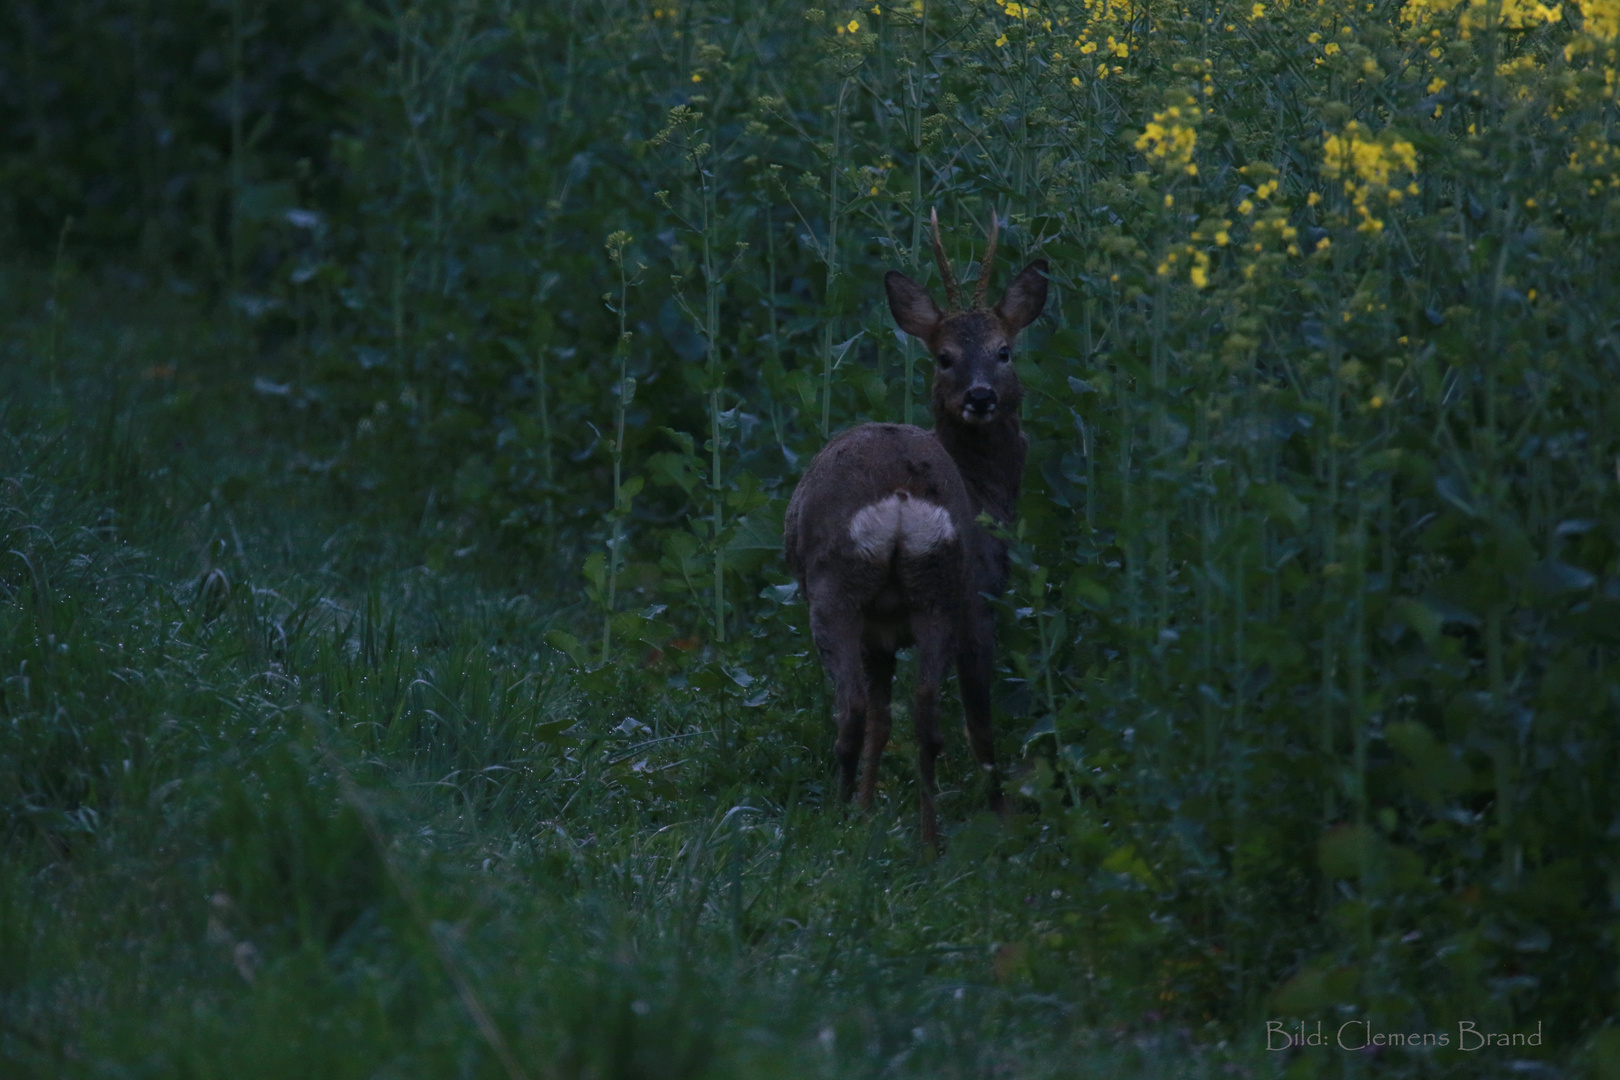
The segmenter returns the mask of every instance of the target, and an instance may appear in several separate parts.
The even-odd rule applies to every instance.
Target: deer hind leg
[[[878,647],[868,646],[863,653],[866,678],[868,707],[864,752],[864,763],[860,786],[859,803],[863,809],[871,807],[881,764],[881,756],[889,740],[892,724],[890,709],[895,662],[895,655]]]
[[[862,659],[861,638],[865,619],[853,608],[830,605],[819,605],[812,602],[810,615],[811,631],[824,667],[834,684],[836,736],[835,751],[840,769],[840,796],[846,803],[854,792],[857,770],[867,727],[869,704],[866,675]]]
[[[939,705],[942,685],[955,647],[953,621],[949,612],[934,610],[917,612],[912,615],[911,626],[916,645],[917,668],[914,715],[915,736],[918,748],[921,830],[925,845],[938,846],[939,836],[934,801],[936,760],[944,744],[939,729]]]
[[[995,758],[994,735],[991,720],[991,689],[994,671],[994,632],[993,615],[983,603],[970,604],[957,659],[960,691],[963,703],[966,735],[977,762],[987,775],[990,807],[997,812],[1004,812],[1005,805]]]

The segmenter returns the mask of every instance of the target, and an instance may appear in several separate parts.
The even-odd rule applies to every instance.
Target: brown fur
[[[796,488],[785,517],[784,553],[809,605],[811,633],[836,692],[837,753],[843,798],[850,799],[862,759],[859,804],[871,805],[880,755],[889,740],[891,687],[897,649],[914,645],[918,666],[913,716],[919,755],[922,830],[925,843],[939,840],[933,802],[935,762],[943,742],[938,730],[939,690],[952,661],[959,672],[968,740],[980,765],[990,773],[993,806],[1001,806],[990,719],[995,623],[986,597],[1005,590],[1008,572],[1006,547],[975,520],[981,512],[1004,524],[1014,519],[1027,443],[1017,418],[1023,392],[1009,354],[1018,333],[1039,315],[1046,298],[1046,262],[1037,260],[1017,276],[996,308],[940,311],[924,288],[895,271],[884,279],[893,316],[902,329],[921,339],[937,360],[931,395],[935,430],[896,424],[864,424],[836,435],[812,462]],[[880,562],[863,541],[895,531],[895,544]],[[936,239],[949,296],[960,295]],[[946,530],[934,506],[950,515]]]

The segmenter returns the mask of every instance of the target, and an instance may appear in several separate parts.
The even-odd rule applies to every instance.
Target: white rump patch
[[[956,534],[948,511],[940,505],[912,497],[906,492],[898,492],[864,508],[854,515],[849,528],[849,535],[858,553],[864,558],[874,562],[888,562],[897,547],[907,556],[920,556],[954,541]]]

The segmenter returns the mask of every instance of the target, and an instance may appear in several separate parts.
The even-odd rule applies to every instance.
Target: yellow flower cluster
[[[1185,105],[1170,107],[1154,115],[1134,144],[1136,149],[1145,153],[1149,161],[1167,173],[1184,172],[1188,175],[1197,175],[1197,167],[1191,161],[1196,143],[1195,125],[1201,117],[1201,112],[1189,96]]]
[[[1252,231],[1252,249],[1256,254],[1264,250],[1267,235],[1274,237],[1279,247],[1283,248],[1289,256],[1299,256],[1301,252],[1297,243],[1298,229],[1289,222],[1287,209],[1279,206],[1268,209],[1262,218],[1256,222]]]
[[[1209,271],[1211,260],[1205,252],[1191,245],[1183,245],[1169,252],[1156,269],[1156,273],[1159,277],[1168,278],[1172,276],[1180,264],[1188,265],[1188,278],[1196,289],[1205,289],[1209,283]]]
[[[1357,230],[1374,234],[1382,232],[1383,220],[1374,216],[1368,204],[1372,197],[1379,196],[1392,203],[1400,201],[1404,194],[1397,184],[1400,174],[1416,172],[1417,166],[1416,150],[1412,143],[1387,131],[1377,138],[1363,125],[1353,121],[1341,133],[1327,136],[1324,142],[1324,174],[1330,178],[1343,178],[1345,192],[1349,194],[1362,220]],[[1405,193],[1416,194],[1419,190],[1413,181]]]
[[[1585,34],[1602,41],[1609,42],[1620,36],[1620,0],[1572,0],[1582,16],[1582,28]]]
[[[1572,173],[1585,178],[1590,194],[1597,195],[1607,188],[1620,188],[1620,175],[1616,175],[1617,155],[1607,139],[1600,137],[1587,137],[1580,141],[1569,157],[1569,167]]]
[[[1523,30],[1532,29],[1545,23],[1557,23],[1562,17],[1562,5],[1549,6],[1537,0],[1407,0],[1401,11],[1401,21],[1410,26],[1421,27],[1430,22],[1459,12],[1457,22],[1460,38],[1469,39],[1474,33],[1490,28],[1494,24],[1496,28],[1506,30]]]
[[[860,186],[867,189],[868,196],[878,196],[890,173],[896,167],[893,158],[886,155],[878,164],[860,168],[861,176]]]

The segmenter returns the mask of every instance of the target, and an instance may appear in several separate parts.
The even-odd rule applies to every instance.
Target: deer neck
[[[1003,524],[1014,521],[1026,454],[1026,442],[1016,415],[1008,415],[988,425],[967,425],[956,418],[936,415],[934,434],[957,465],[976,513],[984,512]]]

